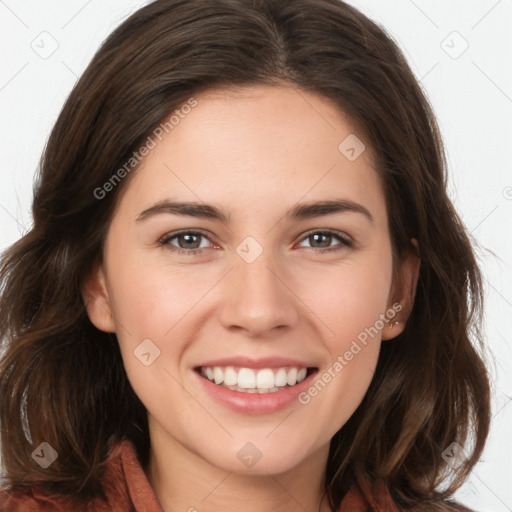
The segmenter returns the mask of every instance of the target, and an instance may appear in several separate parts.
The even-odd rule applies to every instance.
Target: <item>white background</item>
[[[402,48],[436,111],[447,148],[450,176],[450,194],[468,229],[482,247],[478,253],[484,272],[486,289],[486,335],[495,359],[489,363],[495,380],[494,413],[490,438],[482,460],[457,496],[460,501],[479,511],[503,512],[512,510],[512,443],[510,439],[512,422],[512,349],[512,270],[512,0],[392,0],[351,0],[350,2],[386,28]],[[104,38],[131,13],[147,2],[130,0],[48,0],[43,3],[35,0],[0,0],[0,104],[2,115],[0,138],[1,161],[0,182],[0,251],[16,240],[31,226],[32,179],[47,138],[67,95]],[[44,55],[56,46],[52,55]]]

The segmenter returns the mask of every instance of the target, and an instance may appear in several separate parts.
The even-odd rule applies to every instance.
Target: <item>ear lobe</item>
[[[112,308],[105,277],[104,269],[102,264],[96,264],[83,283],[81,291],[83,300],[90,320],[97,328],[105,332],[116,332],[116,328],[112,312]]]
[[[392,288],[393,292],[390,303],[388,307],[397,313],[384,327],[382,331],[382,340],[391,339],[402,333],[404,329],[409,315],[413,307],[416,291],[420,268],[419,247],[418,243],[416,239],[411,239],[411,244],[415,247],[416,251],[410,250],[404,254]],[[400,307],[396,306],[399,302]]]

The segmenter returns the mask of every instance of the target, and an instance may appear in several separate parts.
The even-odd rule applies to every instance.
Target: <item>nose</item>
[[[298,323],[300,302],[291,289],[288,275],[284,270],[279,270],[265,250],[254,262],[248,263],[239,257],[234,266],[223,281],[222,298],[222,305],[220,309],[220,319],[225,328],[229,330],[242,330],[251,337],[268,337],[274,331],[280,331],[294,327]]]

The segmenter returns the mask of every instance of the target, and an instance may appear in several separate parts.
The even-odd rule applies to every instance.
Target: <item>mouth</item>
[[[194,369],[200,376],[219,387],[243,393],[253,393],[264,394],[275,393],[295,386],[317,371],[319,369],[315,367],[286,366],[271,368],[255,368],[231,366],[202,366]]]

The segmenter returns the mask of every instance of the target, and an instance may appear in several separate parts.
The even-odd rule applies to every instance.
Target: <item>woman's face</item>
[[[90,318],[99,329],[116,332],[130,384],[149,412],[151,441],[173,445],[227,471],[255,473],[280,473],[319,456],[325,463],[330,439],[355,411],[367,391],[377,363],[381,339],[395,336],[402,329],[387,320],[399,318],[401,292],[392,282],[392,257],[384,194],[368,148],[364,150],[363,137],[329,101],[310,93],[286,87],[254,86],[235,93],[218,90],[195,96],[196,103],[154,146],[125,188],[107,235],[103,264],[91,278],[86,293]]]

